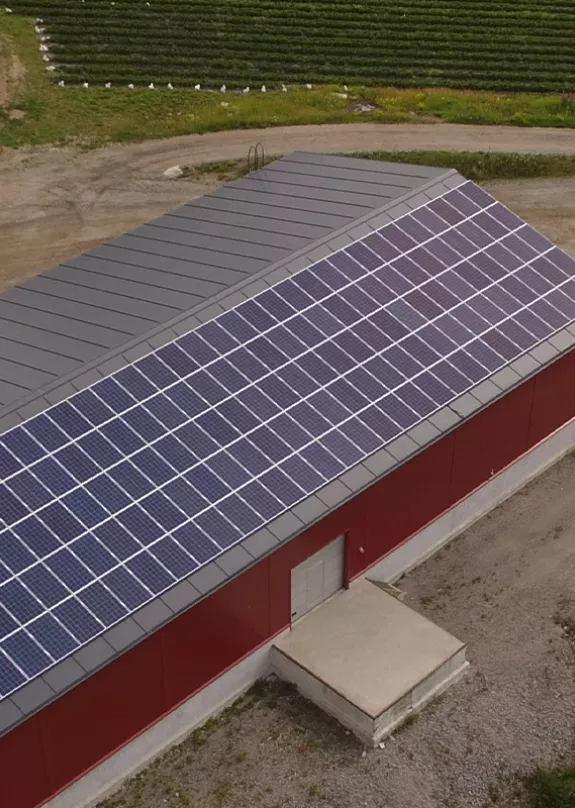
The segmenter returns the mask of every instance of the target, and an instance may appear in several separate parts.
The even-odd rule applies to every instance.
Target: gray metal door
[[[296,620],[323,601],[344,587],[345,553],[345,537],[342,535],[291,571],[291,616],[292,622]]]

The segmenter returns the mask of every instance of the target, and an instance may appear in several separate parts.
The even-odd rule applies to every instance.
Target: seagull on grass
[[[82,84],[83,88],[87,88],[89,87],[89,83],[87,82],[85,82]]]
[[[167,87],[169,90],[173,90],[174,88],[172,84],[168,82]]]
[[[288,90],[285,84],[282,84],[281,87],[283,93],[287,93],[288,91]]]
[[[264,85],[262,85],[261,90],[262,93],[266,93],[267,91],[266,86]]]
[[[225,84],[223,84],[220,89],[220,92],[223,94],[225,94],[227,89]]]
[[[64,87],[65,86],[65,82],[62,80],[58,82],[58,86],[60,87]]]
[[[151,90],[155,89],[154,84],[153,82],[150,82],[149,86],[148,84],[148,89],[152,89]]]
[[[105,88],[108,89],[110,89],[112,85],[111,82],[106,82],[105,84]]]
[[[243,94],[248,94],[250,91],[250,87],[248,86],[242,90]]]
[[[306,83],[306,87],[308,90],[312,90],[313,89],[313,85],[308,83],[307,85]]]
[[[128,86],[129,89],[134,89],[135,87],[133,83],[129,83]]]
[[[198,91],[201,89],[201,85],[200,84],[196,84],[194,87],[195,90]]]

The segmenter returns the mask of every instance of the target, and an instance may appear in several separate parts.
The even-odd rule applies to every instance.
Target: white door
[[[345,537],[342,535],[311,557],[291,570],[291,618],[293,622],[344,587],[345,553]]]

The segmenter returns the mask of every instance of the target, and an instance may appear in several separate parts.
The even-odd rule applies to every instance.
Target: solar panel
[[[575,262],[479,188],[468,181],[139,360],[0,436],[0,697],[6,695],[390,441],[575,319]]]

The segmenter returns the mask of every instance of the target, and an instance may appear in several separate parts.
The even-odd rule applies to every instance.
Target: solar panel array
[[[474,184],[466,183],[282,282],[0,436],[0,696],[6,696],[180,580],[575,319],[575,262]]]

